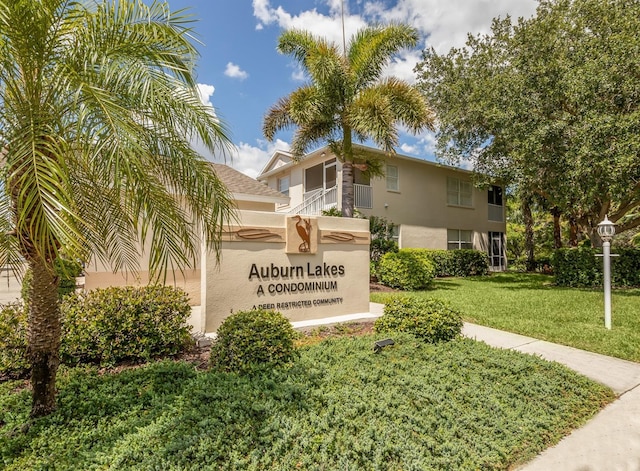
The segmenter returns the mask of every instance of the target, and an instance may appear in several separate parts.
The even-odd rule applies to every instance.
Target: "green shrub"
[[[430,260],[434,265],[436,277],[444,277],[455,276],[459,277],[476,276],[483,276],[489,274],[489,262],[487,254],[481,251],[468,249],[446,250],[418,248],[406,248],[401,250],[423,256]]]
[[[489,263],[488,256],[485,252],[469,249],[450,250],[452,254],[453,276],[459,276],[463,277],[470,276],[481,276],[488,275],[489,271]]]
[[[410,333],[418,338],[430,343],[452,340],[460,335],[463,324],[461,314],[439,299],[426,299],[397,295],[392,297],[385,303],[383,315],[375,321],[374,328],[378,333],[398,331]]]
[[[410,249],[413,250],[418,250],[423,251],[430,260],[434,263],[435,269],[435,277],[447,277],[452,276],[455,271],[453,263],[452,251],[435,249]]]
[[[286,364],[292,361],[297,353],[294,346],[294,341],[296,333],[288,320],[280,312],[263,310],[250,310],[235,313],[225,319],[217,331],[217,337],[211,348],[210,359],[211,366],[214,370],[221,371],[243,373],[249,372],[257,366],[267,364],[273,366]]]
[[[555,277],[555,281],[558,286],[581,287],[594,287],[602,285],[603,273],[603,258],[596,255],[601,251],[588,247],[580,247],[578,248],[567,248],[559,249],[554,252],[552,260]],[[626,248],[617,248],[613,251],[617,256],[611,258],[611,277],[612,285],[618,287],[640,287],[640,249]]]
[[[0,306],[0,376],[19,377],[26,373],[30,367],[26,357],[27,339],[27,312],[22,302],[14,302]]]
[[[370,251],[370,259],[376,263],[378,262],[383,255],[389,252],[398,252],[398,244],[394,237],[395,229],[397,226],[393,223],[382,217],[371,216],[369,219],[369,228],[371,236]]]
[[[601,285],[602,281],[602,260],[596,256],[597,251],[589,247],[580,247],[578,248],[567,248],[557,249],[554,253],[552,259],[556,285],[560,286],[575,287],[593,287]]]
[[[427,257],[424,253],[416,251],[412,249],[402,249],[397,252],[390,252],[386,254],[381,258],[377,268],[377,275],[381,283],[390,287],[405,290],[418,290],[427,288],[432,283],[435,273],[435,269],[434,265]]]
[[[62,317],[62,332],[61,359],[66,363],[72,364],[89,362],[104,365],[111,365],[124,360],[135,361],[147,360],[154,357],[174,355],[184,350],[191,343],[190,327],[185,324],[191,310],[186,293],[181,289],[168,286],[149,286],[145,287],[115,287],[94,290],[86,294],[73,294],[65,298],[61,305]]]
[[[611,263],[611,269],[612,285],[620,287],[635,287],[640,286],[640,249],[634,248],[620,248],[615,250],[617,257],[612,258]],[[601,260],[598,260],[599,266],[603,266]]]

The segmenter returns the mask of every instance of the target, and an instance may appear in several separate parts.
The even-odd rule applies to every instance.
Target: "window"
[[[488,188],[488,203],[494,205],[499,206],[503,206],[503,200],[502,187],[493,185]]]
[[[399,191],[399,187],[398,168],[397,166],[387,165],[386,168],[386,186],[387,190],[394,191]]]
[[[472,201],[473,187],[471,182],[458,179],[459,178],[447,177],[447,203],[450,205],[454,205],[468,207],[472,207]]]
[[[464,249],[473,249],[473,232],[469,230],[447,229],[447,250]]]
[[[279,178],[278,181],[278,191],[285,195],[289,196],[289,176],[284,176],[286,177]]]
[[[316,190],[324,189],[326,190],[336,186],[336,159],[332,159],[325,162],[306,169],[305,172],[305,192],[310,192]]]

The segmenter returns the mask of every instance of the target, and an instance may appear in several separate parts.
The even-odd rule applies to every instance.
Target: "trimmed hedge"
[[[148,360],[154,357],[174,355],[184,350],[191,343],[190,328],[186,323],[191,311],[188,296],[182,289],[157,285],[141,287],[114,287],[94,290],[86,294],[74,294],[65,298],[61,305],[63,318],[62,327],[63,342],[61,346],[61,359],[66,363],[98,363],[102,365],[112,365],[123,360],[134,361]]]
[[[217,331],[217,337],[211,348],[210,357],[210,365],[214,370],[224,372],[246,373],[262,365],[277,366],[289,363],[295,359],[297,354],[294,344],[294,340],[297,335],[290,322],[280,312],[265,310],[248,310],[235,313],[225,319]]]
[[[186,322],[191,310],[187,295],[183,290],[167,286],[135,287],[98,289],[85,294],[74,294],[67,296],[61,304],[62,333],[60,354],[62,362],[66,364],[94,363],[102,365],[112,365],[121,361],[144,361],[154,357],[173,355],[185,350],[192,343],[190,329]],[[27,310],[22,302],[3,305],[0,309],[0,374],[16,377],[25,374],[30,368],[26,357],[27,337]]]
[[[452,340],[460,335],[463,323],[461,314],[445,302],[437,299],[427,299],[397,295],[392,297],[385,303],[383,316],[375,320],[374,326],[375,332],[407,332],[424,341],[430,343]]]
[[[444,277],[455,276],[459,277],[476,276],[483,276],[489,274],[489,262],[488,255],[482,251],[469,249],[445,250],[417,248],[408,248],[403,250],[424,255],[435,264],[435,277]]]
[[[389,252],[382,256],[378,264],[376,273],[380,282],[385,285],[393,288],[405,290],[419,290],[424,289],[430,286],[435,275],[435,266],[424,253],[413,249],[402,249],[397,252]]]
[[[555,250],[552,259],[556,285],[571,287],[597,287],[602,285],[603,275],[603,258],[596,255],[601,251],[588,247],[564,248]],[[612,285],[619,287],[635,287],[640,286],[640,249],[630,248],[621,248],[611,251],[619,256],[611,258],[611,277]]]
[[[576,287],[593,287],[602,285],[602,260],[596,256],[598,251],[589,247],[580,247],[578,248],[565,248],[555,250],[552,257],[553,268],[555,275],[555,282],[557,286]]]

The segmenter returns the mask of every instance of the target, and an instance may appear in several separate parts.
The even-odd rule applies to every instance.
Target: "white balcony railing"
[[[319,189],[308,192],[304,194],[304,202],[290,210],[289,214],[317,215],[321,215],[323,210],[327,210],[336,205],[337,199],[337,188],[335,186],[327,190]]]
[[[354,184],[354,205],[356,208],[367,209],[372,209],[372,187],[368,185]]]
[[[335,186],[326,190],[318,189],[307,192],[303,194],[304,202],[288,211],[289,214],[321,215],[323,210],[327,210],[337,205],[338,197],[338,188]],[[372,190],[371,186],[358,184],[354,184],[354,204],[355,208],[368,209],[372,208]]]

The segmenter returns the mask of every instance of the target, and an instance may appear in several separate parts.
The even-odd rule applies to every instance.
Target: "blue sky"
[[[198,62],[197,76],[203,100],[213,106],[217,115],[227,124],[236,149],[226,163],[254,178],[276,150],[288,150],[291,134],[282,132],[273,143],[266,142],[262,134],[262,120],[269,107],[304,83],[304,77],[290,57],[279,54],[276,50],[277,38],[285,28],[302,28],[335,41],[342,41],[341,0],[168,0],[172,11],[187,8],[197,21],[193,24],[201,56]],[[412,70],[424,48],[433,46],[441,53],[463,45],[467,35],[488,32],[492,18],[505,15],[530,17],[535,12],[536,0],[344,0],[346,38],[367,24],[398,21],[414,25],[423,37],[415,50],[405,51],[390,64],[386,73],[414,83],[415,76]],[[433,136],[430,132],[416,137],[401,131],[399,153],[433,160]],[[210,160],[221,161],[219,157],[205,154]]]

